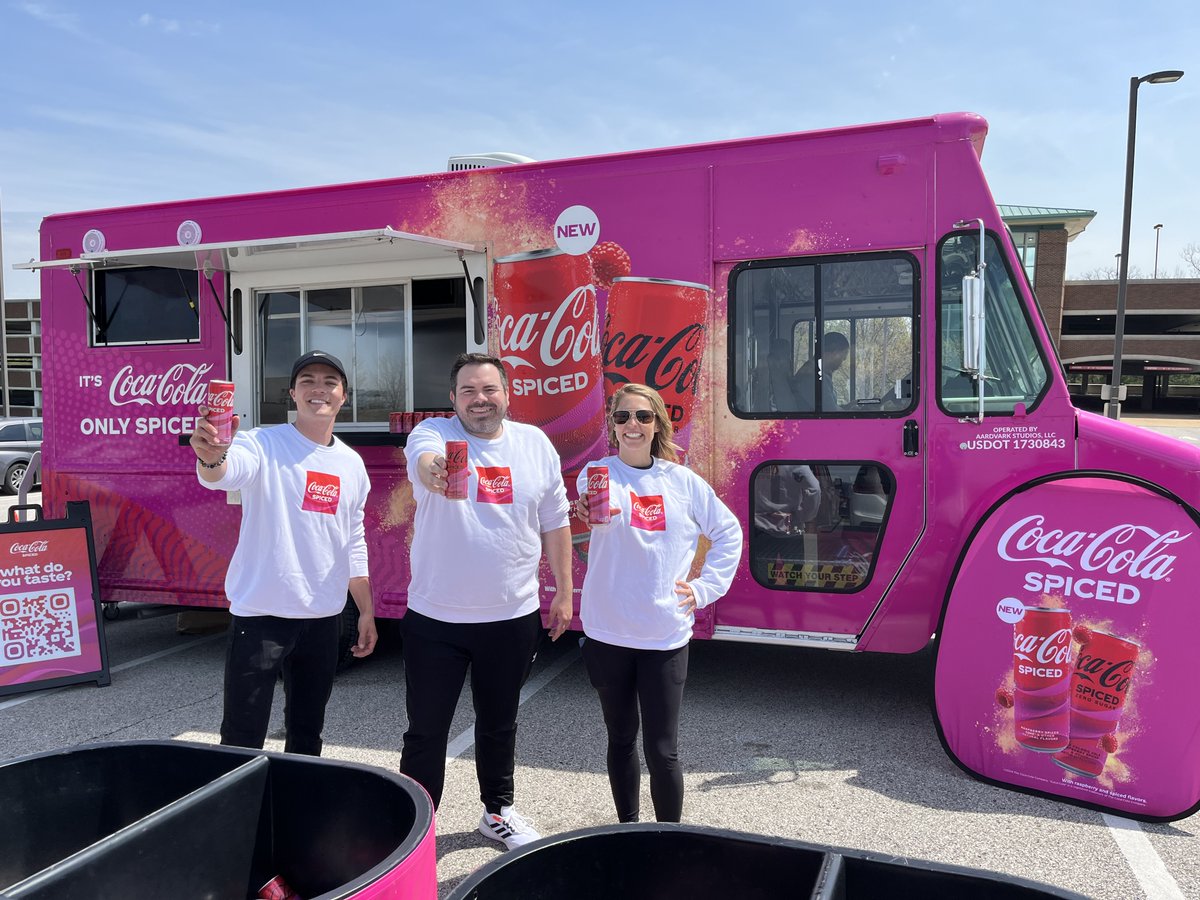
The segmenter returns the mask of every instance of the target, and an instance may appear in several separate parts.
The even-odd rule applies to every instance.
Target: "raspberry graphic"
[[[598,244],[590,251],[589,256],[592,262],[596,280],[596,286],[601,289],[606,290],[610,289],[615,278],[628,276],[631,271],[631,261],[628,253],[619,245],[614,242],[606,241]]]
[[[1114,753],[1117,751],[1119,744],[1115,734],[1109,733],[1101,737],[1100,742],[1102,748],[1108,753]]]
[[[996,701],[999,706],[1006,709],[1012,708],[1014,704],[1013,692],[1005,688],[1001,688],[996,690],[995,697]]]
[[[1083,625],[1078,625],[1073,628],[1072,635],[1075,641],[1084,646],[1091,640],[1091,629]]]

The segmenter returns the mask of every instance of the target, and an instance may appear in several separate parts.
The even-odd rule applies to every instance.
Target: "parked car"
[[[41,418],[9,418],[0,420],[0,470],[3,474],[3,481],[0,485],[0,491],[6,494],[17,494],[32,456],[40,449],[43,435],[43,423]]]

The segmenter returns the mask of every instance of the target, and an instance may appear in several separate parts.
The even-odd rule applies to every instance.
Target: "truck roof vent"
[[[503,152],[491,152],[471,155],[451,156],[446,169],[451,172],[473,169],[478,169],[535,162],[532,158],[519,154]]]

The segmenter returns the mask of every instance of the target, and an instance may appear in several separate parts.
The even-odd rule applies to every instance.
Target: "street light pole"
[[[1120,419],[1120,403],[1121,375],[1127,288],[1131,213],[1133,186],[1137,99],[1137,91],[1142,83],[1160,84],[1178,81],[1185,73],[1180,70],[1166,70],[1139,77],[1130,77],[1130,87],[1126,169],[1121,247],[1119,265],[1117,302],[1112,375],[1112,382],[1109,388],[1107,415],[1114,419]]]
[[[1153,279],[1157,279],[1157,271],[1159,252],[1159,244],[1160,234],[1163,224],[1160,223],[1153,226],[1156,233],[1155,246],[1154,269]]]

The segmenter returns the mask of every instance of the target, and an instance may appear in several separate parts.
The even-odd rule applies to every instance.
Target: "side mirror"
[[[962,325],[963,369],[970,374],[981,374],[984,367],[984,332],[985,284],[981,273],[965,276],[962,283]]]

